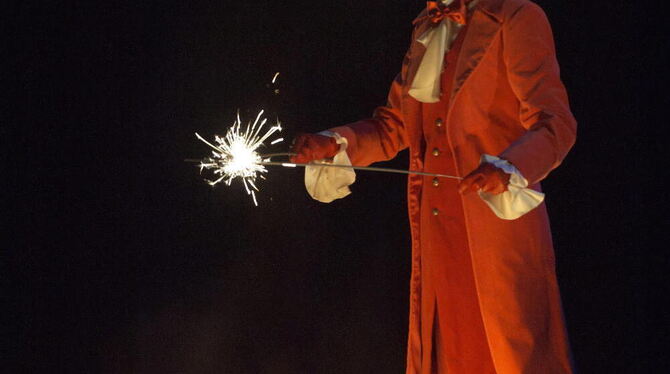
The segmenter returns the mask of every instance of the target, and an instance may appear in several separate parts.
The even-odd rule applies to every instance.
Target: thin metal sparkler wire
[[[322,167],[351,168],[357,170],[391,173],[404,174],[410,174],[446,178],[460,180],[464,179],[461,177],[450,175],[409,170],[389,168],[373,167],[355,166],[339,164],[319,163],[297,163],[273,161],[261,161],[259,165],[272,166],[295,167],[305,167],[309,166]],[[263,160],[267,160],[272,157],[289,156],[295,155],[295,153],[289,152],[282,152],[278,153],[264,154],[260,155]],[[197,159],[186,159],[183,161],[188,162],[199,163],[203,160]]]
[[[262,159],[266,159],[274,157],[285,156],[293,156],[297,154],[290,152],[280,152],[278,153],[262,154],[258,156],[262,158]]]
[[[301,163],[279,162],[267,161],[258,163],[262,165],[290,167],[305,167],[309,166],[322,167],[326,167],[349,168],[357,170],[404,174],[411,174],[437,177],[461,180],[464,178],[456,176],[443,174],[441,174],[399,169],[389,168],[371,167],[355,166],[339,164],[317,163],[307,163],[309,164]]]

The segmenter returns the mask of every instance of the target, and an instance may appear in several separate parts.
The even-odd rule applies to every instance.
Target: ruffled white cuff
[[[543,202],[545,194],[528,188],[528,182],[522,175],[519,170],[507,161],[494,156],[484,154],[481,158],[480,163],[488,162],[501,169],[510,176],[509,184],[506,191],[500,194],[495,195],[481,191],[478,192],[479,196],[487,203],[492,210],[499,218],[507,220],[513,220],[518,218],[540,205]]]
[[[308,192],[311,197],[316,200],[325,203],[329,203],[336,199],[344,198],[351,193],[349,186],[355,182],[356,175],[354,169],[346,168],[307,166],[305,169],[305,185]],[[316,163],[331,163],[343,165],[352,165],[346,151],[348,144],[347,139],[334,132],[325,131],[318,133],[322,135],[334,137],[340,146],[339,152],[330,160],[323,159],[314,161]]]

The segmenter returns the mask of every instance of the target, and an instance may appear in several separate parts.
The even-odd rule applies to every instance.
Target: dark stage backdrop
[[[405,178],[395,175],[360,173],[351,196],[328,205],[312,201],[304,190],[301,170],[271,170],[255,208],[239,183],[210,189],[183,158],[203,157],[209,150],[192,135],[196,130],[207,137],[225,132],[237,110],[249,119],[262,107],[281,118],[288,141],[298,132],[313,132],[369,116],[376,105],[382,105],[409,42],[412,20],[425,3],[417,1],[344,1],[324,2],[222,1],[198,2],[154,1],[134,2],[23,2],[4,11],[3,34],[11,36],[2,51],[12,68],[2,74],[13,100],[2,105],[11,126],[2,125],[9,207],[4,216],[11,230],[3,235],[2,258],[4,333],[3,353],[15,373],[401,373],[404,369],[407,322],[410,243],[405,207]],[[656,71],[641,54],[661,55],[660,33],[647,26],[647,13],[633,2],[567,2],[539,0],[553,25],[562,75],[580,126],[577,144],[562,166],[544,183],[557,253],[558,273],[575,360],[582,373],[658,373],[662,352],[655,333],[664,320],[652,305],[667,289],[654,281],[666,259],[664,249],[654,241],[657,230],[668,225],[659,213],[667,199],[652,192],[651,159],[662,159],[661,126],[651,115],[662,105]],[[407,153],[383,166],[406,168]],[[279,95],[267,83],[279,71]]]

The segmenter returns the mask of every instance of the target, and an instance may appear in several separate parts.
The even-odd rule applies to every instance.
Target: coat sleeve
[[[502,35],[503,41],[503,56],[507,71],[509,82],[520,103],[519,119],[526,132],[501,153],[500,157],[507,160],[517,167],[530,184],[537,183],[546,177],[548,173],[559,165],[576,140],[576,122],[570,110],[566,90],[560,79],[551,28],[545,14],[540,7],[533,3],[528,2],[523,5],[507,20],[503,23]]]
[[[347,152],[353,166],[366,166],[374,162],[392,159],[400,151],[408,146],[407,136],[401,108],[402,82],[403,73],[399,73],[392,83],[388,97],[388,101],[386,106],[379,107],[374,111],[373,118],[330,129],[347,139],[348,143]]]

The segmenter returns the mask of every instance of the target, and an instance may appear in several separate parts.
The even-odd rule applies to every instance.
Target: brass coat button
[[[432,151],[432,155],[437,157],[438,156],[440,155],[440,152],[438,148],[434,148]]]
[[[435,122],[435,125],[438,127],[442,127],[443,123],[443,120],[441,118],[437,118]]]
[[[435,217],[436,216],[439,214],[439,210],[436,208],[435,207],[432,211],[432,213]]]
[[[433,177],[432,184],[434,187],[438,187],[439,185],[439,180],[436,176],[434,179]]]

